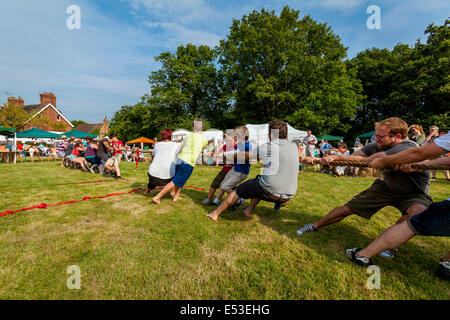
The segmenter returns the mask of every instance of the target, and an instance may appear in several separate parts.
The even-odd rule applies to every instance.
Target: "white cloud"
[[[191,43],[195,45],[206,45],[210,47],[214,47],[219,45],[221,37],[215,34],[206,31],[200,30],[196,30],[188,28],[176,23],[148,23],[147,25],[152,28],[161,27],[164,31],[163,37],[168,41],[167,45],[170,47],[177,47],[182,44]]]
[[[319,0],[315,1],[317,2],[319,6],[326,9],[343,11],[352,9],[357,7],[364,2],[366,1],[364,0]]]
[[[212,21],[219,19],[223,19],[223,15],[203,0],[128,0],[135,11],[143,8],[155,18],[161,21],[176,21],[186,23],[201,22],[205,20]]]
[[[154,70],[157,64],[153,59],[159,52],[151,38],[136,27],[125,24],[121,21],[112,20],[95,7],[86,2],[78,1],[81,11],[82,19],[81,30],[68,30],[65,23],[68,16],[66,9],[72,1],[29,0],[25,2],[2,2],[0,6],[0,27],[3,45],[0,51],[0,89],[0,102],[6,101],[7,95],[22,96],[27,104],[39,103],[39,91],[53,91],[57,96],[58,106],[63,108],[64,114],[89,121],[98,121],[94,111],[99,109],[101,117],[105,114],[111,115],[123,104],[135,104],[148,89],[147,79],[150,71]],[[84,103],[80,105],[73,103],[81,96],[85,97]]]

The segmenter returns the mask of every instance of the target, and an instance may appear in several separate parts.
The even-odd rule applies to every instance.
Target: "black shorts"
[[[445,201],[434,203],[429,206],[426,210],[419,214],[412,217],[408,220],[408,224],[411,230],[416,234],[427,236],[450,236],[450,200],[445,200]]]
[[[147,189],[151,190],[155,189],[155,188],[160,186],[164,186],[171,182],[173,178],[165,179],[161,179],[148,174],[148,176],[149,180]]]
[[[213,181],[212,180],[211,188],[217,189],[221,187],[220,186],[224,179],[227,174],[227,173],[222,170],[217,174],[217,175]]]
[[[236,194],[241,198],[246,199],[260,199],[269,202],[277,203],[281,203],[286,201],[290,199],[283,201],[276,200],[268,195],[260,185],[258,181],[258,176],[254,179],[248,180],[242,183],[238,186],[236,190]]]

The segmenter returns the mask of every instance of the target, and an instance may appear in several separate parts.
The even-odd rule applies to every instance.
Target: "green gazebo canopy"
[[[374,135],[375,131],[373,131],[357,136],[357,138],[370,138]]]
[[[73,136],[76,138],[83,138],[90,137],[94,138],[98,136],[96,134],[92,134],[77,130],[73,130],[64,133],[58,136],[60,137],[63,135],[64,135],[68,138],[71,138],[69,137]]]
[[[16,129],[14,128],[9,128],[0,126],[0,135],[11,136],[13,136],[16,131]]]
[[[321,140],[334,141],[338,141],[343,140],[343,137],[341,136],[334,136],[326,134],[325,135],[317,137],[318,142],[319,141]]]
[[[36,128],[32,128],[32,129],[18,133],[17,136],[17,138],[52,138],[56,139],[60,137],[60,136],[61,135],[50,132],[49,132]]]

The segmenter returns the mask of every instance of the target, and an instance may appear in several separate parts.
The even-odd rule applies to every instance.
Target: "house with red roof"
[[[24,99],[20,97],[17,98],[13,97],[8,97],[8,104],[11,105],[23,108],[30,116],[25,125],[24,130],[28,130],[32,128],[36,128],[47,131],[58,132],[65,132],[73,130],[74,126],[72,124],[63,114],[61,110],[56,107],[56,95],[51,92],[44,92],[40,94],[40,104],[24,105]]]

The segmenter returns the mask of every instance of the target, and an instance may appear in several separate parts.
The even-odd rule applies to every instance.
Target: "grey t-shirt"
[[[299,167],[299,157],[297,147],[294,143],[284,139],[277,139],[270,142],[260,145],[255,150],[264,164],[263,173],[260,178],[259,183],[262,188],[273,194],[284,197],[293,197],[297,191],[297,187]]]
[[[421,171],[410,173],[406,173],[399,170],[381,169],[384,176],[384,183],[395,192],[404,193],[422,193],[429,194],[430,171]],[[404,150],[419,146],[414,142],[409,140],[405,140],[391,148],[384,150],[377,149],[377,142],[372,142],[363,147],[361,150],[367,157],[379,152],[384,152],[388,155],[395,154]]]

